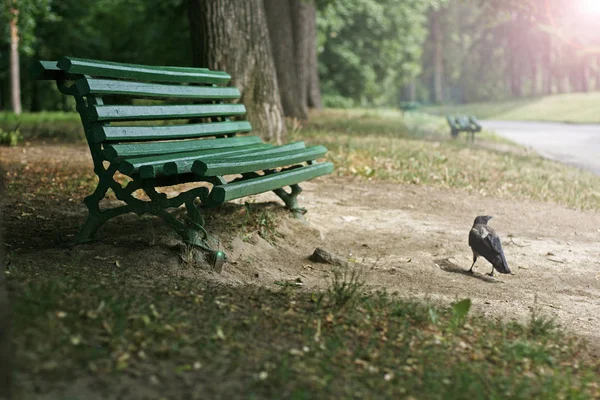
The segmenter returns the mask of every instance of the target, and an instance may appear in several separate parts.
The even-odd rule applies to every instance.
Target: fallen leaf
[[[221,327],[217,327],[215,337],[221,340],[225,340],[225,336],[223,331]]]
[[[289,353],[294,356],[303,356],[304,354],[304,352],[303,351],[298,349],[293,348],[289,350]]]

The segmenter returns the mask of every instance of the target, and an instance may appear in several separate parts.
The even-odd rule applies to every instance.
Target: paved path
[[[586,125],[554,123],[504,121],[497,121],[487,120],[481,122],[484,129],[491,130],[515,142],[531,147],[545,157],[590,170],[600,175],[600,125]]]

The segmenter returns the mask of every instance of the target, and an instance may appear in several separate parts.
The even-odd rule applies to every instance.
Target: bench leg
[[[77,244],[83,243],[87,243],[92,241],[98,228],[105,222],[102,218],[94,214],[89,214],[81,228],[75,240]]]
[[[153,203],[152,213],[160,217],[172,227],[179,235],[184,243],[198,248],[206,254],[206,258],[213,269],[217,272],[221,272],[223,264],[226,260],[226,256],[222,251],[212,249],[208,242],[208,234],[204,227],[204,220],[200,212],[195,204],[195,200],[198,196],[202,201],[207,195],[207,188],[201,188],[181,194],[176,198],[172,199],[167,199],[166,195],[157,192],[153,185],[145,185],[144,190],[148,195]],[[176,207],[184,202],[187,211],[189,225],[182,222],[169,213],[165,208],[172,207]]]
[[[288,193],[282,188],[277,189],[272,191],[285,202],[286,208],[290,210],[293,216],[297,219],[304,220],[304,215],[307,211],[305,208],[299,207],[297,199],[298,196],[302,191],[301,187],[297,184],[295,184],[290,186],[292,192]]]
[[[94,192],[83,200],[88,209],[88,215],[76,238],[76,243],[87,243],[93,240],[94,235],[98,229],[107,219],[101,212],[99,203],[104,198],[110,186],[104,182],[106,178],[102,175],[98,184]]]

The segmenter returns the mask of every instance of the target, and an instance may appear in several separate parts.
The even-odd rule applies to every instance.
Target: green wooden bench
[[[447,116],[446,119],[451,129],[451,136],[454,138],[458,137],[460,132],[467,132],[467,134],[471,134],[471,141],[475,142],[474,141],[474,137],[475,133],[480,132],[482,128],[478,121],[474,116],[469,116],[462,115],[458,116]]]
[[[273,190],[297,218],[305,211],[298,206],[297,197],[301,191],[298,183],[331,173],[334,166],[329,162],[315,162],[328,152],[324,146],[306,147],[302,141],[279,146],[263,142],[259,136],[238,135],[251,132],[251,124],[242,118],[246,112],[245,105],[230,103],[241,96],[237,88],[224,86],[231,78],[227,73],[200,68],[137,65],[64,57],[56,61],[40,61],[37,70],[38,79],[55,80],[61,93],[74,96],[93,160],[94,170],[99,179],[98,187],[84,201],[90,212],[77,237],[76,242],[90,242],[98,228],[109,219],[131,212],[138,214],[150,213],[162,218],[180,235],[184,242],[205,249],[213,265],[222,264],[226,255],[210,247],[199,206],[213,207],[234,199]],[[169,199],[155,188],[190,182],[208,182],[208,187],[195,187]],[[110,188],[124,205],[103,210],[99,204]],[[187,219],[181,222],[166,210],[184,205],[187,211]],[[114,178],[117,170],[132,179],[124,187]],[[148,195],[149,201],[136,198],[132,194],[140,188]]]

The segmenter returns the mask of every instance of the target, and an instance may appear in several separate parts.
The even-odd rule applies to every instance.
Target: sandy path
[[[266,279],[293,278],[300,270],[307,287],[322,287],[326,282],[323,275],[312,271],[322,271],[325,267],[313,264],[310,270],[295,257],[310,253],[312,246],[322,245],[343,256],[356,258],[372,270],[366,275],[368,284],[415,297],[450,301],[467,297],[473,299],[474,311],[490,316],[524,321],[531,316],[531,309],[537,295],[537,309],[540,314],[551,317],[567,329],[600,344],[600,213],[576,211],[554,204],[491,198],[453,190],[377,182],[355,181],[329,178],[315,183],[305,183],[302,202],[309,210],[311,233],[294,221],[284,224],[283,230],[291,229],[304,236],[302,243],[286,240],[272,252],[262,251],[263,275],[267,271]],[[507,259],[515,275],[498,275],[489,279],[490,265],[483,258],[477,262],[475,275],[464,274],[471,264],[471,253],[467,243],[468,232],[475,216],[483,214],[495,216],[490,223],[501,236]],[[235,275],[250,266],[240,267],[237,263],[229,267],[230,273]],[[257,201],[274,200],[270,194],[258,196]],[[286,246],[290,257],[281,257]],[[273,276],[273,263],[278,264],[277,273]]]

